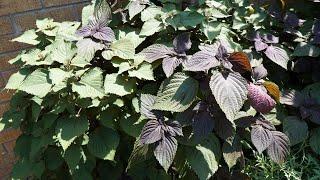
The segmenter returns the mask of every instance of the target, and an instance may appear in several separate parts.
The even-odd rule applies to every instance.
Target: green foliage
[[[5,113],[0,123],[0,128],[19,128],[23,134],[17,139],[15,150],[18,159],[13,169],[12,178],[17,179],[185,179],[235,178],[241,179],[245,177],[279,179],[319,178],[319,163],[314,154],[320,154],[319,135],[320,113],[319,58],[320,20],[315,18],[316,11],[310,11],[314,5],[311,1],[308,11],[299,11],[299,18],[294,14],[296,6],[273,1],[255,2],[247,0],[201,0],[197,1],[179,0],[132,0],[111,5],[105,0],[96,0],[82,10],[82,22],[56,22],[51,19],[36,20],[36,29],[27,31],[13,41],[35,45],[32,49],[23,51],[9,63],[20,66],[19,71],[11,76],[5,88],[15,91],[9,111]],[[289,154],[290,144],[295,154]],[[266,151],[268,158],[262,154]],[[244,167],[245,161],[250,163]]]

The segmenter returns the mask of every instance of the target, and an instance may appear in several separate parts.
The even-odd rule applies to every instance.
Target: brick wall
[[[53,18],[55,21],[80,20],[82,7],[90,1],[88,0],[0,0],[0,118],[9,107],[9,102],[12,92],[3,91],[3,88],[12,73],[16,72],[17,68],[10,65],[7,61],[14,57],[23,49],[29,48],[28,46],[18,43],[10,42],[10,40],[20,35],[23,31],[34,28],[36,19],[42,19],[48,17]],[[7,130],[0,132],[0,179],[8,179],[11,171],[12,165],[15,159],[13,151],[15,140],[19,134],[19,131],[11,130]]]

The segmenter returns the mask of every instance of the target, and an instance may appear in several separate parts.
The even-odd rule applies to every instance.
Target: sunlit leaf
[[[224,113],[229,120],[233,120],[236,114],[241,108],[244,102],[247,98],[247,83],[246,81],[240,74],[231,72],[229,73],[223,73],[216,71],[215,71],[212,76],[210,82],[210,87],[213,94],[217,102]]]

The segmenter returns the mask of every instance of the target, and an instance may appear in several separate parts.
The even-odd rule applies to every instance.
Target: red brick
[[[13,52],[15,53],[3,54],[5,55],[0,55],[0,71],[8,70],[9,69],[16,68],[16,66],[12,65],[9,63],[7,62],[10,60],[14,58],[20,53],[17,52]]]
[[[56,21],[58,22],[65,21],[71,21],[76,19],[75,11],[73,7],[65,7],[63,8],[56,8],[50,9],[46,11],[39,11],[21,14],[21,15],[15,17],[15,21],[18,27],[23,31],[37,27],[36,26],[36,21],[37,19],[52,18]]]
[[[1,78],[1,73],[0,75],[0,88],[2,89],[6,84],[6,83],[2,77]]]
[[[17,72],[19,70],[15,69],[10,70],[1,72],[0,73],[2,75],[2,79],[3,79],[5,84],[6,84],[11,75]]]
[[[10,104],[8,103],[3,103],[5,104],[0,104],[0,116],[1,118],[3,114],[8,110],[9,110],[10,106]],[[1,140],[3,138],[1,137],[0,137]]]
[[[13,33],[13,28],[9,17],[1,17],[0,20],[0,35],[11,34]]]
[[[30,10],[37,9],[41,8],[41,5],[40,0],[1,0],[0,3],[0,16],[4,15],[13,14],[19,12],[27,11]]]
[[[6,142],[4,144],[5,148],[9,154],[13,152],[14,152],[15,143],[15,139],[16,140],[18,136],[13,137],[16,138],[12,141]],[[15,159],[12,159],[12,163],[14,160]]]
[[[0,102],[5,102],[10,100],[14,92],[13,90],[2,89],[1,91],[0,89]]]
[[[81,19],[82,13],[82,8],[83,10],[84,6],[86,6],[91,3],[83,3],[81,4],[75,5],[76,15],[77,15],[79,20]]]
[[[12,129],[6,129],[8,130],[1,131],[0,134],[0,144],[4,143],[5,149],[8,151],[6,152],[10,152],[12,151],[15,144],[15,143],[14,139],[15,140],[19,137],[21,133],[20,130]]]
[[[24,49],[28,47],[32,47],[30,45],[22,43],[16,42],[14,42],[10,41],[18,36],[12,35],[6,35],[4,36],[0,36],[0,52],[3,53],[11,51],[16,51],[22,49]]]
[[[44,3],[45,7],[56,6],[64,5],[69,4],[80,2],[86,1],[84,0],[44,0]]]

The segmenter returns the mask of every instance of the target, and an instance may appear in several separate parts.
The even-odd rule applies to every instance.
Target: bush
[[[320,154],[320,108],[319,57],[320,21],[314,18],[317,14],[315,2],[306,2],[303,7],[281,1],[252,2],[248,0],[217,0],[197,1],[145,0],[129,1],[126,6],[122,4],[109,5],[106,0],[96,0],[94,4],[83,7],[82,22],[55,22],[51,19],[37,20],[37,30],[30,30],[12,41],[35,45],[33,49],[25,51],[9,62],[20,65],[20,70],[9,79],[6,89],[16,90],[11,102],[11,108],[0,121],[3,128],[20,128],[22,135],[17,139],[15,153],[19,158],[13,169],[12,178],[59,179],[120,179],[124,178],[141,179],[208,179],[212,177],[248,178],[244,172],[254,176],[258,174],[243,171],[245,158],[255,158],[254,154],[266,152],[271,160],[280,164],[284,162],[291,146],[307,141],[311,128],[310,145],[314,152]],[[294,7],[299,10],[302,20],[297,17]]]

